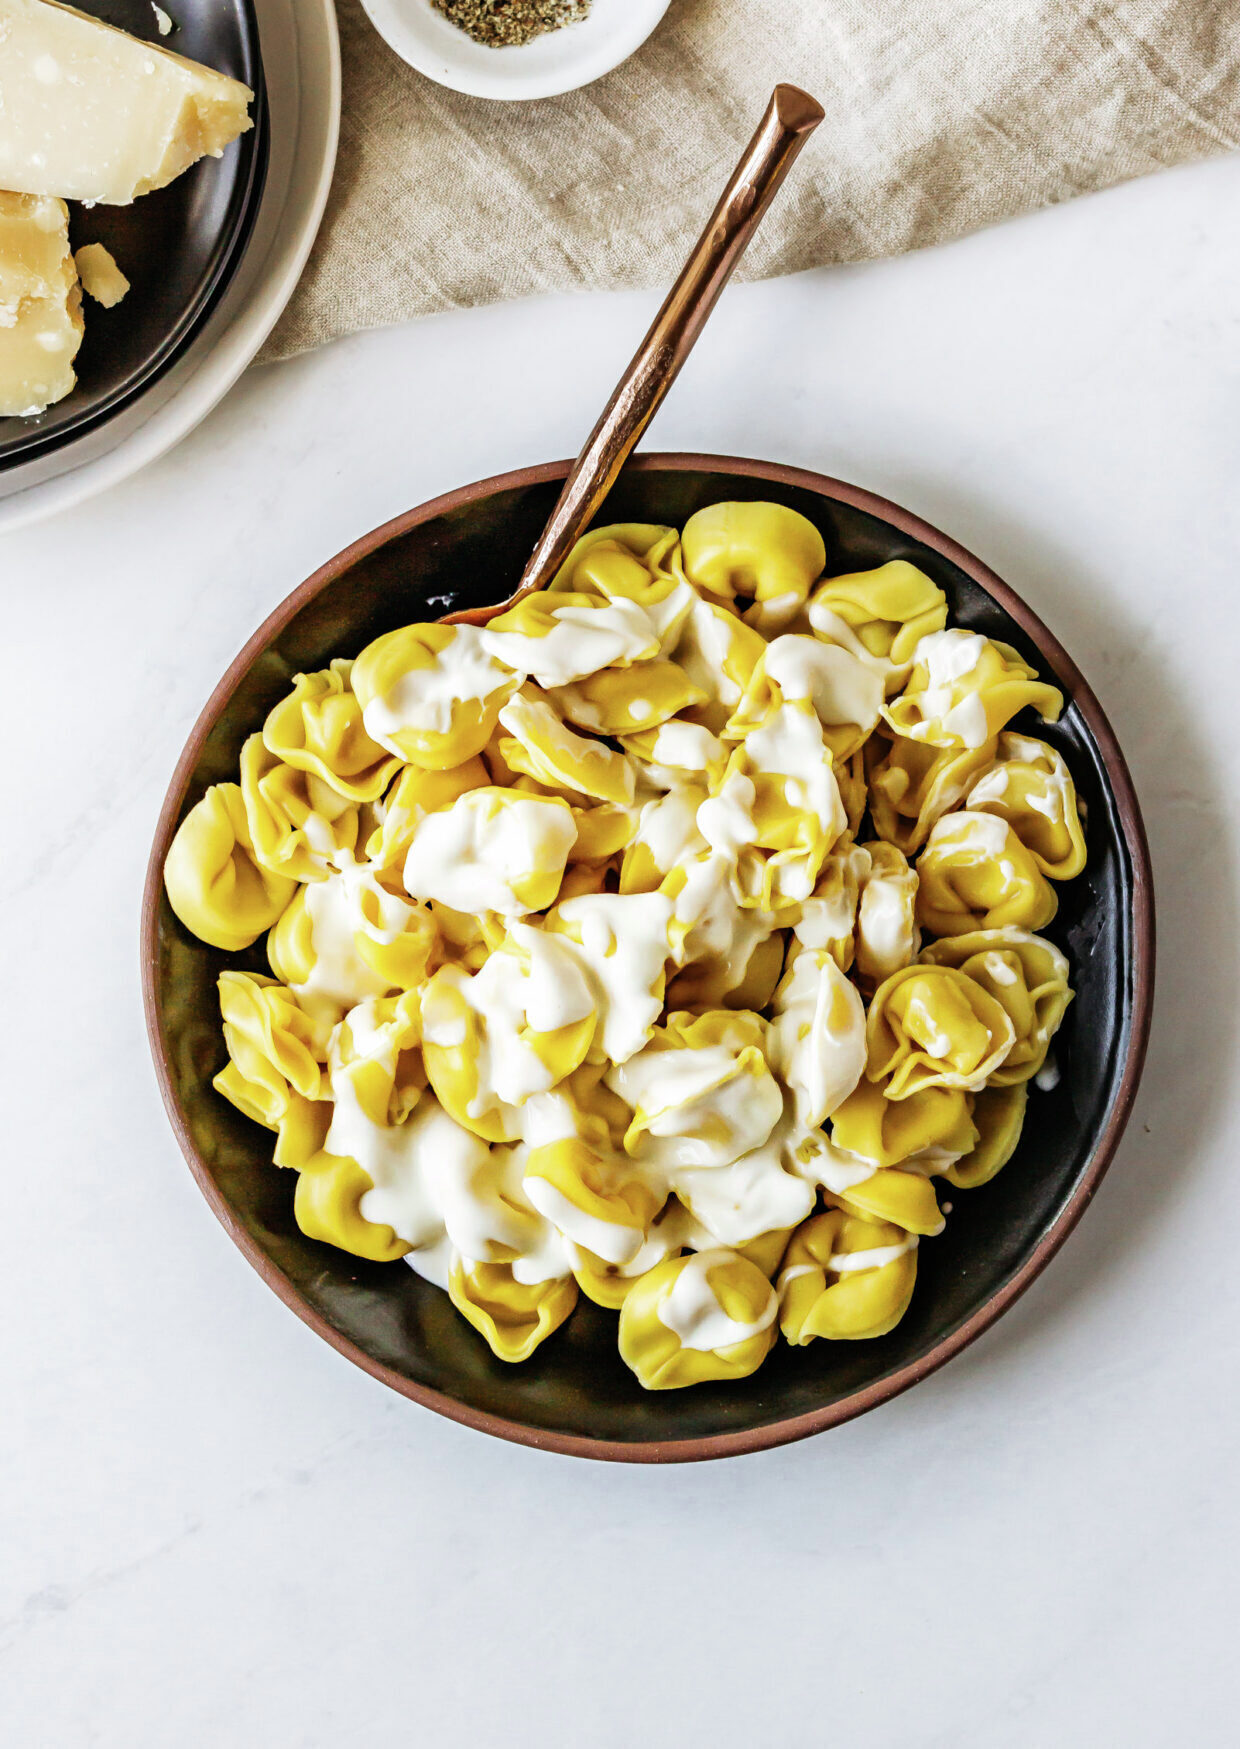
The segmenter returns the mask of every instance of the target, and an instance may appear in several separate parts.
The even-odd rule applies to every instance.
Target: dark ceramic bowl
[[[256,94],[250,110],[254,125],[216,159],[205,157],[166,187],[123,206],[70,204],[70,240],[75,249],[93,241],[105,244],[132,285],[122,302],[109,310],[84,297],[85,332],[75,363],[77,382],[70,394],[35,418],[0,418],[0,469],[28,462],[96,429],[150,385],[180,356],[237,271],[257,213],[267,166],[266,104],[257,23],[250,0],[179,0],[169,7],[178,28],[166,38],[159,35],[151,0],[86,0],[78,8],[144,39],[241,80]]]
[[[1009,587],[963,549],[914,516],[860,489],[790,467],[706,455],[645,455],[627,466],[600,519],[682,524],[699,507],[727,497],[773,499],[796,508],[820,527],[836,574],[907,557],[935,578],[949,595],[953,620],[1011,643],[1063,689],[1069,703],[1058,726],[1036,729],[1062,749],[1087,809],[1088,869],[1064,888],[1053,934],[1070,954],[1077,996],[1056,1045],[1063,1076],[1054,1092],[1037,1095],[1016,1157],[988,1187],[958,1195],[945,1234],[923,1246],[913,1304],[896,1330],[878,1341],[776,1347],[759,1373],[739,1384],[646,1394],[617,1356],[614,1315],[582,1299],[567,1324],[521,1367],[501,1363],[440,1293],[402,1264],[372,1265],[305,1238],[293,1220],[293,1177],[271,1166],[271,1138],[212,1091],[211,1078],[225,1060],[215,993],[217,972],[235,961],[193,939],[175,919],[162,892],[161,867],[177,824],[209,783],[235,776],[241,746],[298,671],[317,668],[401,624],[499,600],[512,590],[568,468],[556,463],[473,484],[412,511],[359,540],[295,590],[248,642],[212,696],[183,752],[158,821],[143,911],[143,979],[149,1033],[165,1102],[183,1152],[208,1201],[244,1253],[285,1303],[347,1357],[401,1393],[463,1423],[512,1440],[581,1456],[651,1462],[724,1456],[776,1445],[828,1428],[890,1398],[950,1359],[1008,1308],[1048,1262],[1084,1211],[1115,1151],[1130,1110],[1145,1050],[1152,994],[1154,931],[1148,850],[1128,770],[1096,698],[1063,648]]]

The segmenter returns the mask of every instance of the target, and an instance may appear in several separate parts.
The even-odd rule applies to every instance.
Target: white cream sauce
[[[531,908],[514,892],[514,886],[535,872],[562,871],[576,836],[576,826],[569,808],[558,800],[487,787],[465,793],[448,808],[424,816],[417,824],[404,865],[403,882],[413,898],[437,901],[465,914],[492,911],[508,916],[526,915]]]
[[[569,685],[612,665],[624,665],[658,655],[660,642],[649,617],[638,603],[624,598],[589,606],[571,602],[552,610],[552,627],[544,636],[532,636],[514,631],[497,631],[484,627],[478,635],[483,649],[496,660],[528,675],[547,688]]]

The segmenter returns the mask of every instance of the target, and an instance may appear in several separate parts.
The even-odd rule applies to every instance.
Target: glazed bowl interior
[[[1077,996],[1055,1045],[1062,1076],[1053,1091],[1035,1094],[1017,1155],[989,1186],[956,1195],[945,1233],[921,1246],[917,1291],[902,1323],[880,1340],[776,1347],[759,1372],[742,1383],[646,1394],[616,1353],[615,1316],[582,1298],[567,1324],[520,1367],[501,1363],[437,1290],[403,1264],[373,1265],[303,1237],[293,1219],[293,1176],[271,1166],[271,1139],[212,1090],[211,1078],[225,1061],[214,983],[226,963],[266,970],[261,941],[244,956],[225,956],[187,934],[164,900],[159,872],[175,826],[209,783],[235,777],[241,745],[298,673],[359,652],[374,636],[403,624],[502,599],[513,588],[567,468],[559,463],[464,489],[374,532],[301,586],[252,639],[200,718],[171,786],[152,857],[144,925],[147,1016],[169,1112],[189,1162],[219,1216],[274,1290],[328,1340],[393,1387],[453,1417],[502,1436],[585,1455],[645,1460],[717,1456],[773,1444],[827,1427],[896,1393],[948,1358],[997,1316],[1031,1280],[1070,1230],[1110,1159],[1131,1103],[1145,1043],[1152,983],[1152,915],[1145,844],[1128,774],[1097,702],[1063,649],[1012,592],[967,553],[914,517],[857,489],[791,469],[723,458],[649,455],[628,466],[599,520],[682,524],[697,508],[728,497],[779,500],[808,516],[824,533],[830,574],[869,568],[900,557],[918,564],[947,591],[953,621],[1010,643],[1065,690],[1068,706],[1056,727],[1028,726],[1063,751],[1087,814],[1087,871],[1064,888],[1052,935],[1069,953]]]

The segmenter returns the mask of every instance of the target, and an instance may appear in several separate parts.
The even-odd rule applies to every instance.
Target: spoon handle
[[[699,336],[713,308],[806,139],[824,117],[823,109],[809,94],[792,85],[780,83],[685,266],[580,453],[512,597],[492,609],[447,616],[478,622],[502,611],[552,579],[606,497],[625,462],[653,418]]]

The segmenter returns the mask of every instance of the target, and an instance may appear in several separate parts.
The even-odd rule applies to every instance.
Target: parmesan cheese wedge
[[[242,83],[50,0],[0,0],[0,190],[120,205],[167,184],[205,154],[215,156],[253,124],[247,111],[254,94]]]
[[[61,200],[0,192],[0,416],[33,416],[68,394],[76,382],[73,364],[82,336],[81,297],[68,237],[68,210]]]

